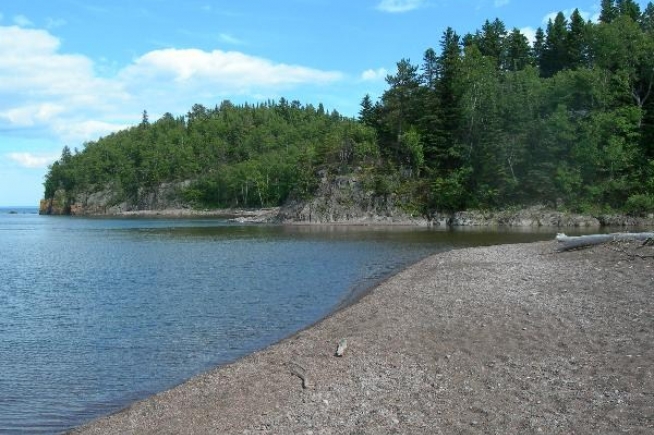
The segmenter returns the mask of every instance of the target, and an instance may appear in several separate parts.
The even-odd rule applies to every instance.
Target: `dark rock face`
[[[338,176],[331,181],[324,178],[313,198],[305,201],[292,201],[281,209],[277,219],[282,222],[319,223],[385,224],[406,224],[427,226],[430,220],[423,216],[416,216],[406,212],[408,200],[395,194],[379,195],[365,189],[364,184],[356,175]]]
[[[129,201],[123,198],[110,186],[91,192],[84,192],[76,194],[72,199],[63,191],[57,191],[53,199],[45,199],[41,201],[40,214],[92,216],[111,216],[120,215],[126,212],[141,210],[159,210],[187,208],[191,207],[182,200],[181,190],[190,185],[191,181],[165,183],[155,188],[148,190],[140,189],[136,201]]]

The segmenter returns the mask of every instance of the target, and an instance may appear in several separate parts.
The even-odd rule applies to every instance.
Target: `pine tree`
[[[641,15],[639,23],[642,30],[646,33],[650,35],[654,35],[654,5],[650,1]]]
[[[362,100],[361,105],[360,103],[361,108],[359,112],[359,120],[366,125],[374,126],[374,106],[371,98],[369,94],[366,94]]]
[[[503,22],[496,18],[492,23],[486,20],[483,26],[477,42],[477,44],[482,56],[491,57],[495,59],[498,67],[502,65],[506,57],[504,40],[507,34],[506,28]]]
[[[520,31],[520,30],[516,28],[506,37],[505,42],[506,47],[505,50],[506,56],[503,65],[503,69],[511,71],[519,71],[525,68],[530,62],[530,56],[531,52],[528,40]]]
[[[616,0],[616,7],[620,16],[624,16],[628,17],[635,22],[638,22],[641,16],[640,9],[639,5],[632,0]]]
[[[545,77],[551,77],[568,66],[568,61],[567,44],[568,36],[567,21],[563,13],[559,12],[556,16],[554,21],[549,20],[547,27],[547,32],[540,64],[541,74]]]
[[[543,29],[540,26],[535,33],[535,38],[533,42],[533,46],[532,51],[533,61],[535,65],[541,65],[545,42],[545,34]]]
[[[567,54],[566,52],[567,67],[574,69],[584,67],[588,65],[588,53],[589,47],[587,41],[587,26],[578,9],[575,9],[570,18],[569,29],[567,36]]]

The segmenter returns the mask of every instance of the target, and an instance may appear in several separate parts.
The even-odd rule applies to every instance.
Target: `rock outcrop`
[[[359,177],[355,175],[337,176],[330,180],[323,178],[314,197],[304,201],[291,201],[280,210],[277,220],[281,222],[308,223],[317,223],[382,224],[404,224],[425,226],[429,225],[429,220],[424,216],[414,215],[406,211],[409,207],[410,200],[396,194],[378,195],[371,191],[366,189]]]
[[[395,225],[450,227],[577,228],[623,227],[654,227],[654,216],[640,218],[618,215],[591,216],[552,210],[542,206],[534,206],[526,208],[494,211],[471,210],[452,213],[434,212],[427,216],[412,212],[411,198],[392,193],[381,195],[367,188],[360,173],[331,176],[322,172],[320,182],[313,197],[303,200],[292,200],[282,207],[272,209],[252,210],[197,210],[184,200],[183,191],[193,183],[189,181],[162,184],[158,187],[147,191],[140,189],[135,202],[127,202],[109,186],[94,192],[77,194],[72,199],[64,191],[57,191],[54,198],[40,201],[40,214],[92,216],[156,216],[177,217],[206,216],[230,218],[239,222],[269,222],[303,224]]]

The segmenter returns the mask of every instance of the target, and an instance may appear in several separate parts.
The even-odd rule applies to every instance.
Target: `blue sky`
[[[437,48],[443,31],[450,25],[461,35],[478,30],[486,19],[500,18],[509,29],[517,27],[529,36],[555,12],[579,9],[587,19],[597,19],[600,0],[551,0],[546,2],[526,0],[195,0],[176,1],[162,0],[28,0],[0,3],[0,206],[37,205],[43,191],[42,182],[48,165],[58,158],[64,145],[82,150],[84,143],[139,122],[144,109],[154,121],[167,111],[182,116],[196,103],[211,107],[227,98],[236,103],[265,101],[282,97],[334,109],[347,116],[356,116],[363,96],[369,92],[375,99],[387,88],[384,79],[402,57],[420,65],[425,49]]]

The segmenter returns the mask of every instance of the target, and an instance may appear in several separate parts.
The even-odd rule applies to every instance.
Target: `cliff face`
[[[97,216],[112,216],[121,215],[127,212],[191,208],[183,201],[182,190],[190,185],[190,181],[173,183],[165,183],[155,188],[147,190],[140,188],[136,201],[126,201],[115,190],[108,186],[103,189],[92,192],[83,192],[71,196],[60,190],[56,192],[54,198],[41,200],[39,214],[62,215]]]
[[[317,191],[313,198],[303,201],[293,201],[282,207],[278,215],[278,220],[282,222],[313,223],[333,223],[342,222],[356,224],[409,224],[427,226],[429,222],[426,217],[411,214],[405,211],[409,204],[409,199],[401,197],[395,194],[381,195],[376,195],[371,191],[365,189],[364,184],[357,174],[344,176],[337,176],[329,181],[326,176],[322,178]]]

